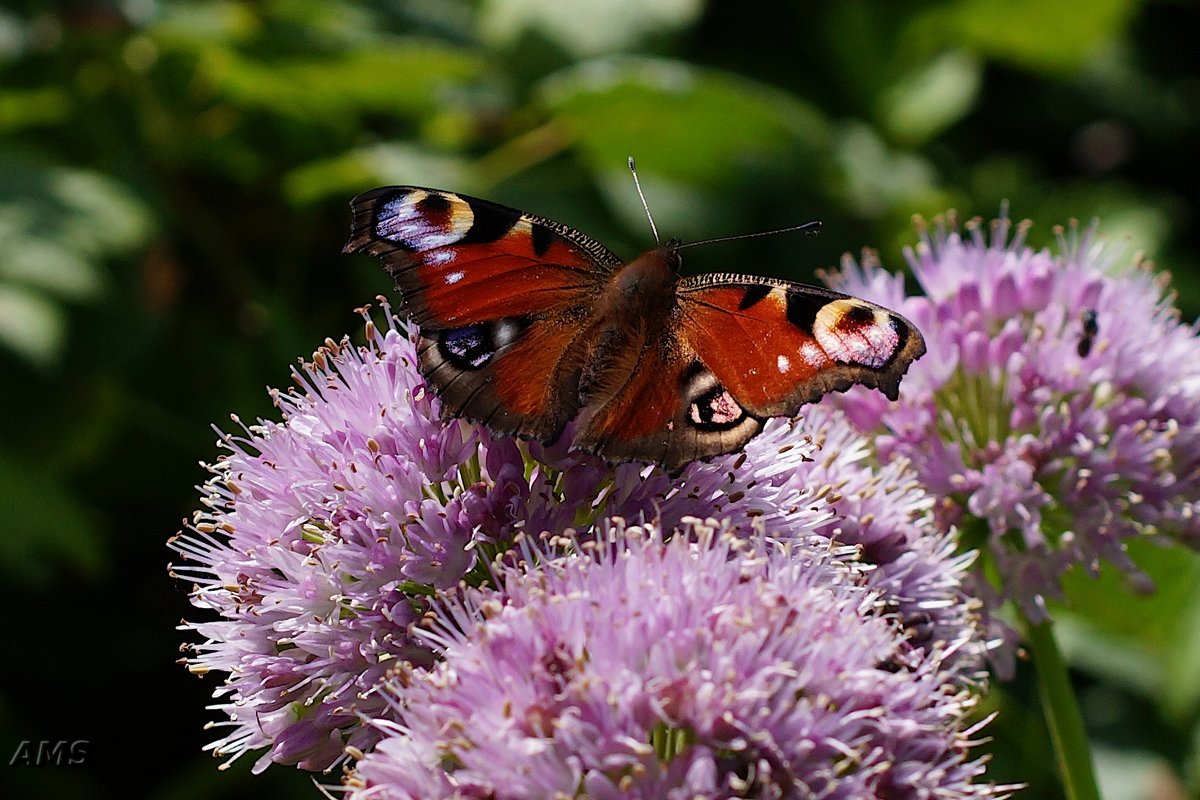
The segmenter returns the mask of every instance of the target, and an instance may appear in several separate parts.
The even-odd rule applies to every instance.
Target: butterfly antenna
[[[630,170],[637,190],[654,236],[657,243],[661,244],[658,232],[640,185],[634,158],[631,156],[628,157],[628,166]]]
[[[687,243],[679,245],[678,249],[734,240],[763,237],[790,232],[801,231],[810,236],[816,235],[822,227],[822,222],[818,220],[813,220],[800,225],[763,232],[722,237]]]

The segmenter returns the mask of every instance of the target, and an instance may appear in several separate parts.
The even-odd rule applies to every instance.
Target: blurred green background
[[[624,162],[633,153],[660,230],[690,241],[823,219],[821,237],[780,236],[690,250],[686,270],[751,272],[802,280],[864,245],[880,249],[886,264],[899,267],[913,214],[993,215],[1007,198],[1014,216],[1032,218],[1034,244],[1051,243],[1056,223],[1098,215],[1117,246],[1144,251],[1174,274],[1186,319],[1200,311],[1200,68],[1200,10],[1191,2],[1112,0],[860,0],[823,4],[679,0],[451,0],[212,2],[141,0],[18,2],[0,9],[0,361],[6,380],[0,462],[2,592],[9,634],[0,671],[0,743],[8,760],[23,740],[88,740],[87,760],[80,767],[6,767],[0,777],[19,797],[317,797],[309,776],[284,766],[250,777],[248,759],[222,774],[204,753],[206,702],[219,677],[198,680],[175,665],[188,588],[167,578],[165,540],[197,504],[198,461],[216,457],[211,423],[273,414],[264,386],[288,386],[288,367],[323,341],[360,328],[353,310],[391,287],[372,259],[341,257],[351,195],[378,184],[414,183],[478,194],[575,225],[630,257],[652,242]],[[1200,797],[1200,568],[1191,554],[1145,547],[1136,554],[1161,584],[1158,596],[1138,599],[1114,576],[1071,583],[1075,612],[1062,625],[1109,799]],[[988,696],[993,779],[1030,782],[1027,800],[1061,797],[1027,667]]]

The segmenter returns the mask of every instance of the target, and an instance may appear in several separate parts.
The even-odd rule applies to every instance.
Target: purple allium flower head
[[[367,344],[330,341],[294,374],[299,390],[272,393],[283,420],[242,427],[239,434],[220,437],[226,455],[209,469],[214,475],[202,489],[204,508],[171,545],[187,559],[174,572],[196,584],[192,604],[217,613],[219,620],[185,624],[204,638],[187,661],[191,671],[227,674],[214,708],[227,716],[225,735],[210,746],[219,755],[234,757],[265,748],[256,770],[276,761],[318,771],[335,765],[346,746],[369,752],[380,733],[360,719],[387,717],[392,707],[370,690],[399,662],[428,668],[438,655],[410,631],[428,610],[427,598],[437,589],[489,581],[489,556],[509,550],[518,534],[575,531],[582,537],[610,515],[653,521],[670,532],[687,516],[718,517],[747,532],[755,523],[777,538],[802,538],[818,534],[861,547],[864,560],[876,566],[868,578],[911,633],[909,647],[952,651],[944,658],[970,670],[972,647],[964,644],[974,624],[960,591],[965,565],[930,522],[929,502],[900,463],[874,472],[866,461],[867,445],[839,413],[810,409],[804,421],[775,421],[739,455],[690,465],[677,476],[633,463],[611,467],[594,457],[501,437],[461,421],[444,422],[417,369],[411,330],[397,322],[384,301],[385,326],[377,327],[367,312]]]
[[[1145,582],[1125,552],[1124,541],[1140,534],[1164,531],[1195,547],[1200,541],[1200,345],[1195,326],[1181,325],[1162,277],[1138,262],[1126,268],[1097,237],[1094,225],[1081,233],[1074,225],[1059,237],[1059,252],[1035,251],[1024,244],[1026,222],[1012,236],[1007,218],[994,222],[990,237],[976,220],[960,232],[952,219],[939,221],[906,256],[926,296],[906,296],[902,276],[885,272],[869,252],[861,265],[848,258],[833,281],[840,289],[901,310],[922,329],[930,353],[911,367],[898,404],[886,404],[872,393],[850,392],[841,405],[863,432],[880,432],[876,440],[880,457],[909,459],[924,485],[939,499],[934,511],[944,525],[960,525],[969,543],[981,546],[1001,577],[998,588],[980,584],[978,592],[995,603],[1011,597],[1033,622],[1045,620],[1045,597],[1059,595],[1061,574],[1076,564],[1093,573],[1105,559]]]
[[[908,631],[908,646],[936,647],[968,638],[978,624],[978,600],[968,596],[963,584],[975,554],[957,554],[957,538],[951,531],[940,531],[933,520],[933,497],[924,491],[906,458],[895,458],[885,465],[876,464],[872,444],[848,421],[845,414],[832,405],[817,405],[805,409],[801,427],[817,447],[811,460],[793,472],[788,481],[799,486],[830,486],[829,503],[839,516],[818,528],[817,533],[839,543],[859,546],[859,561],[874,567],[866,577]],[[952,659],[969,679],[981,664],[982,641],[959,648]]]
[[[714,522],[694,521],[665,545],[659,536],[614,522],[610,541],[554,558],[541,554],[538,567],[501,567],[497,589],[476,590],[442,605],[428,635],[445,659],[429,671],[404,670],[389,687],[400,718],[384,725],[390,735],[360,761],[350,784],[357,799],[590,797],[598,799],[763,797],[862,798],[992,797],[998,789],[981,781],[983,762],[972,759],[964,715],[974,702],[934,656],[917,655],[903,644],[900,629],[880,609],[878,598],[821,538],[778,545]]]

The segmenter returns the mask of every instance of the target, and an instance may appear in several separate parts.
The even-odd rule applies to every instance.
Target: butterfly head
[[[635,319],[656,318],[674,305],[676,287],[680,278],[681,257],[679,253],[679,240],[672,240],[645,252],[637,258],[621,267],[615,276],[608,292],[610,308],[609,317]]]
[[[682,257],[679,251],[683,245],[682,240],[678,238],[671,238],[657,248],[656,251],[661,253],[662,258],[669,264],[673,272],[678,273],[682,262]]]

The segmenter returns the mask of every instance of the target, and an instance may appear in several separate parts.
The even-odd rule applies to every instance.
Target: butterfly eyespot
[[[437,343],[443,359],[458,369],[467,370],[480,370],[500,351],[515,341],[521,332],[522,326],[519,320],[506,319],[491,323],[485,323],[442,331],[438,334]]]
[[[724,430],[737,427],[746,417],[746,412],[722,386],[718,386],[693,400],[688,410],[688,419],[696,428],[706,431]]]
[[[826,304],[817,312],[813,325],[813,332],[819,344],[835,362],[879,369],[887,365],[903,345],[897,323],[890,313],[853,300],[839,299]]]
[[[719,431],[735,428],[743,422],[748,415],[732,396],[702,364],[695,362],[684,375],[682,388],[685,396],[691,398],[686,414],[687,421],[694,427],[702,431]]]
[[[459,369],[477,370],[486,365],[499,349],[491,330],[492,325],[474,325],[468,327],[448,330],[440,333],[438,342],[443,358]]]
[[[375,235],[411,250],[429,250],[457,243],[465,237],[474,223],[474,215],[470,205],[451,195],[415,189],[400,192],[380,204],[375,221]]]

